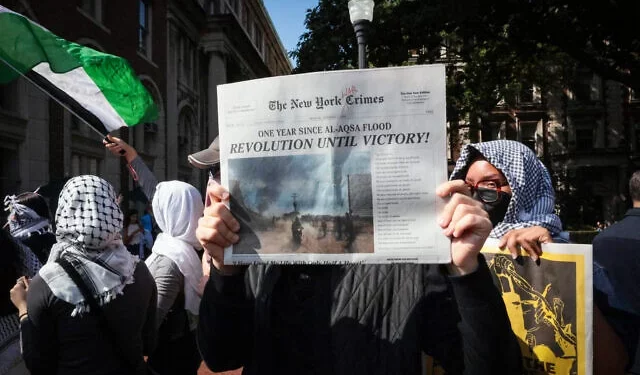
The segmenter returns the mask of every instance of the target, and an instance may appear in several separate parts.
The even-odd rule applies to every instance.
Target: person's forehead
[[[470,165],[466,175],[467,180],[476,182],[481,181],[487,179],[502,178],[502,173],[498,169],[485,159],[477,159]]]

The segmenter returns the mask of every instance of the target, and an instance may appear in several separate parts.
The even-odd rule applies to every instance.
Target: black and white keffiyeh
[[[58,242],[53,246],[47,263],[40,269],[39,273],[56,297],[74,305],[72,316],[89,311],[89,305],[78,288],[56,260],[63,257],[76,269],[101,306],[106,304],[121,294],[125,286],[134,282],[133,275],[139,259],[128,252],[122,242],[120,233],[123,225],[123,215],[117,203],[114,189],[107,181],[95,176],[85,175],[70,179],[61,191],[56,212],[56,237]]]
[[[52,231],[51,223],[48,219],[40,216],[32,209],[18,202],[15,195],[9,195],[4,198],[5,211],[9,211],[8,222],[10,230],[10,234],[15,238],[19,240],[25,240],[33,235],[46,233]]]
[[[554,212],[555,196],[550,176],[545,166],[528,147],[516,141],[502,140],[492,141],[466,145],[463,149],[449,180],[465,179],[469,166],[480,155],[504,174],[512,191],[512,197],[503,221],[495,226],[490,236],[496,238],[500,238],[510,230],[534,226],[542,226],[549,230],[552,236],[558,235],[562,230],[561,220]]]

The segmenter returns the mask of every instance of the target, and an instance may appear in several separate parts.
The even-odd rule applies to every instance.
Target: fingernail
[[[517,254],[513,254],[512,252],[511,256],[512,254],[512,257],[514,260],[518,258],[518,255]]]
[[[239,241],[239,236],[236,234],[235,233],[232,237],[232,241],[235,243]]]
[[[229,194],[227,192],[223,192],[221,197],[223,200],[227,200],[229,198]]]

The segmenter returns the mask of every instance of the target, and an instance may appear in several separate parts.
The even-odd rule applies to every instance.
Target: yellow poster
[[[509,252],[499,250],[496,240],[488,240],[482,251],[493,275],[495,285],[502,294],[511,323],[512,329],[518,338],[523,358],[523,374],[591,375],[592,368],[592,268],[591,245],[565,244],[547,244],[543,246],[543,254],[539,265],[526,255],[514,260]],[[429,375],[444,374],[430,358],[426,358],[425,366]]]

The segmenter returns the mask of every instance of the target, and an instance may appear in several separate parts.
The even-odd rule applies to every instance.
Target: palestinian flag
[[[45,28],[23,16],[0,5],[0,84],[5,84],[21,75],[23,75],[77,115],[81,117],[99,132],[105,134],[124,126],[131,126],[141,123],[154,121],[157,117],[157,108],[150,94],[142,84],[126,60],[120,57],[100,52],[65,40],[55,35]]]

